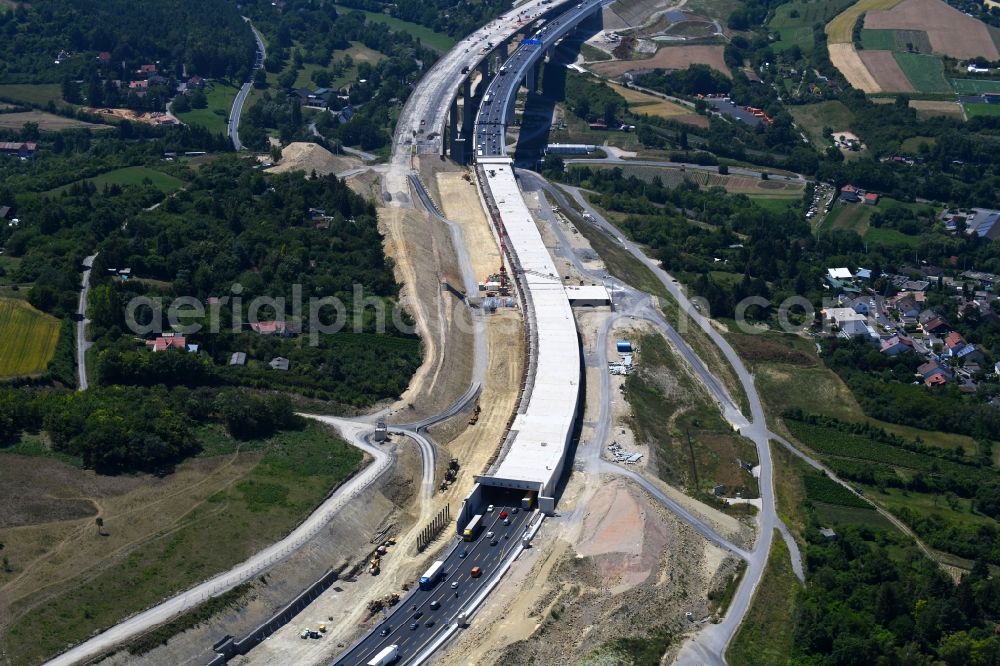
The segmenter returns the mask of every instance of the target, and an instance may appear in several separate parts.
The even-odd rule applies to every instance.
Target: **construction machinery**
[[[481,407],[479,402],[477,399],[473,412],[468,421],[468,425],[475,425],[478,421],[481,411]]]

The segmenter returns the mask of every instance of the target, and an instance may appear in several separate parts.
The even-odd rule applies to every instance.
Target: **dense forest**
[[[1000,615],[1000,578],[991,575],[985,561],[978,561],[956,586],[938,565],[925,557],[907,538],[894,532],[852,527],[838,528],[836,539],[825,539],[815,528],[809,532],[807,545],[808,585],[798,593],[794,656],[788,663],[815,666],[862,664],[885,664],[969,666],[990,666],[1000,662],[1000,639],[994,631],[996,618]]]
[[[218,391],[167,387],[137,388],[116,386],[79,392],[33,389],[0,389],[0,450],[13,443],[22,431],[45,432],[51,440],[53,451],[79,459],[83,465],[103,473],[118,473],[128,471],[167,472],[177,463],[201,449],[194,429],[200,424],[219,423],[236,439],[268,437],[276,431],[301,427],[300,419],[295,416],[289,398],[278,394],[264,396],[237,389]]]
[[[0,13],[0,80],[9,83],[56,83],[67,77],[82,79],[96,65],[99,52],[108,52],[110,57],[105,66],[117,70],[117,78],[129,80],[141,64],[159,62],[159,70],[167,76],[180,76],[185,67],[188,75],[242,79],[249,75],[256,47],[252,34],[235,4],[226,0],[161,0],[145,3],[138,9],[136,3],[125,0],[47,0],[43,2],[18,3],[13,10]]]

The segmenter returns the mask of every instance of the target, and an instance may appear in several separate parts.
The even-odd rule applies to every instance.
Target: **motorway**
[[[266,55],[266,49],[261,35],[255,27],[250,23],[251,29],[257,44],[257,54],[254,66],[247,81],[243,83],[235,98],[230,112],[228,124],[228,134],[232,141],[235,150],[242,150],[243,146],[239,139],[238,132],[239,124],[245,102],[253,84],[253,73],[262,66]],[[245,21],[249,24],[250,20],[244,16]]]
[[[86,367],[86,350],[92,345],[86,339],[86,325],[90,321],[86,319],[87,299],[90,285],[91,269],[97,253],[84,258],[82,265],[81,289],[78,302],[76,333],[76,354],[78,377],[78,390],[82,391],[88,389],[88,381]]]
[[[602,4],[603,0],[582,0],[573,8],[546,23],[527,40],[521,44],[504,64],[487,89],[475,127],[475,148],[477,156],[495,157],[505,155],[505,132],[508,121],[507,115],[511,109],[513,99],[529,69],[544,56],[544,51],[552,46],[568,32],[582,19]]]
[[[461,40],[426,72],[408,98],[397,121],[390,164],[384,180],[383,188],[386,201],[395,206],[410,206],[407,177],[412,173],[411,158],[414,152],[422,154],[441,154],[444,126],[456,88],[466,76],[461,70],[467,66],[472,71],[494,46],[508,39],[527,23],[539,15],[563,4],[557,1],[547,5],[542,4],[543,0],[530,0],[517,6]]]
[[[387,645],[398,645],[402,656],[400,664],[414,655],[444,627],[452,623],[462,608],[478,589],[484,586],[500,563],[518,543],[533,512],[518,509],[518,513],[509,515],[510,525],[504,525],[499,516],[502,510],[512,511],[520,502],[520,493],[505,493],[504,504],[496,503],[493,513],[484,513],[484,525],[473,542],[467,543],[456,536],[444,557],[445,579],[430,590],[415,589],[406,597],[359,642],[334,662],[338,666],[357,666],[366,664],[369,659]],[[473,579],[470,573],[473,566],[479,566],[483,572],[481,577]],[[495,532],[495,546],[487,536],[489,531]],[[430,605],[436,601],[441,605],[437,610],[431,610]]]

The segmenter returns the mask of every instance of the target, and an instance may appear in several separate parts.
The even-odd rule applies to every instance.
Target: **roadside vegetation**
[[[756,465],[756,454],[752,446],[740,439],[721,418],[717,406],[662,336],[657,333],[647,333],[637,341],[642,359],[637,370],[627,377],[624,394],[631,408],[630,425],[638,440],[651,446],[650,456],[658,475],[670,484],[684,488],[690,494],[713,503],[718,502],[712,489],[724,485],[723,496],[750,498],[759,496],[755,477],[736,464],[737,458]]]

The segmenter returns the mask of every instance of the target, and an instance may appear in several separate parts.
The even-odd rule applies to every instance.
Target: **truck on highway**
[[[425,573],[419,580],[419,587],[423,590],[428,590],[433,588],[442,577],[444,573],[443,569],[444,565],[444,561],[436,561]]]
[[[367,666],[387,666],[387,665],[395,662],[399,657],[399,652],[398,645],[393,644],[386,647],[367,662]]]
[[[483,516],[482,514],[478,514],[469,522],[463,533],[464,542],[465,541],[469,542],[475,540],[477,533],[482,522]],[[483,153],[480,150],[480,155]]]
[[[534,506],[535,502],[538,492],[537,490],[531,490],[521,499],[521,508],[527,510],[531,510]]]

